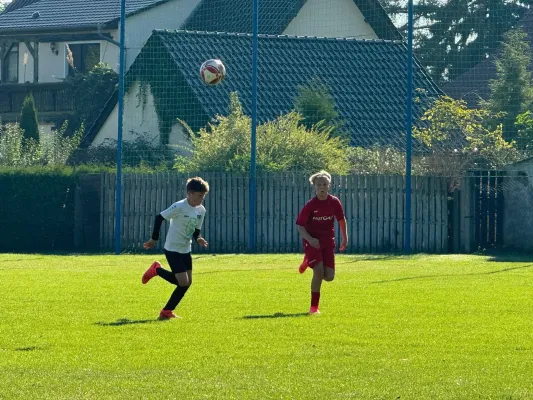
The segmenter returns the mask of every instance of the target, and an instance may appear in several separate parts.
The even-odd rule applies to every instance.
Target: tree
[[[332,136],[337,136],[342,135],[341,129],[342,123],[339,118],[339,114],[336,110],[334,100],[327,85],[315,77],[305,85],[298,86],[298,94],[294,101],[294,108],[303,118],[302,123],[309,129],[321,122],[325,126],[332,127]]]
[[[25,138],[29,139],[30,138],[34,139],[37,143],[39,140],[39,129],[37,116],[37,112],[32,94],[30,93],[25,97],[22,108],[21,113],[20,126],[22,130],[23,128]]]
[[[521,29],[508,31],[504,36],[504,40],[500,56],[495,60],[497,75],[498,78],[490,81],[490,94],[488,100],[481,102],[481,106],[487,108],[487,110],[493,114],[503,113],[501,118],[495,122],[503,124],[503,136],[507,141],[516,139],[518,129],[515,123],[517,116],[527,110],[533,102],[533,84],[530,71],[528,71],[528,67],[531,61],[531,50],[527,41],[527,34]]]
[[[294,170],[307,172],[325,169],[335,174],[344,174],[349,170],[346,154],[347,142],[339,137],[330,137],[332,127],[326,127],[323,123],[319,123],[308,129],[302,123],[302,116],[294,111],[263,124],[257,127],[257,169],[260,171],[277,172]],[[198,135],[190,132],[193,146],[193,153],[191,157],[178,157],[175,168],[181,171],[208,171],[247,172],[250,166],[251,126],[251,118],[243,114],[241,103],[236,93],[231,93],[230,98],[230,108],[228,116],[218,116],[213,124],[206,129],[201,129]]]
[[[415,51],[418,58],[434,80],[439,83],[451,80],[467,71],[490,55],[495,53],[506,32],[516,27],[519,20],[533,1],[529,0],[520,1],[516,0],[503,1],[499,0],[447,0],[443,1],[433,0],[423,0],[414,5],[415,21]],[[385,7],[399,23],[400,30],[406,37],[406,0],[385,0]]]
[[[517,148],[529,152],[533,151],[533,113],[529,110],[518,115],[515,123],[517,130]]]
[[[501,124],[491,130],[489,122],[498,117],[483,109],[469,109],[464,101],[455,100],[447,96],[440,96],[424,114],[421,120],[426,126],[413,128],[413,137],[421,141],[427,148],[426,159],[436,169],[451,176],[462,176],[468,169],[494,169],[515,161],[520,157],[512,142],[507,142],[503,137]]]

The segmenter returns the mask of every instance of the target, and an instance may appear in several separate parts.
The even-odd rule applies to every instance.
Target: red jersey
[[[344,212],[340,200],[336,197],[329,194],[326,200],[319,200],[316,196],[306,203],[300,212],[295,224],[305,227],[308,233],[313,237],[319,239],[321,243],[327,241],[327,239],[334,240],[335,236],[334,225],[334,217],[339,221],[344,219]]]

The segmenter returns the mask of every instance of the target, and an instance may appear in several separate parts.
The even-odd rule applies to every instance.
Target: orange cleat
[[[300,264],[299,269],[299,273],[302,274],[305,272],[308,267],[308,263],[307,258],[304,258],[303,262]]]
[[[157,275],[157,268],[161,268],[161,264],[157,261],[155,261],[146,271],[143,275],[142,278],[142,283],[145,284],[151,279]]]
[[[163,309],[161,311],[158,319],[161,320],[169,320],[167,319],[177,318],[177,317],[173,312],[172,310],[167,310]]]

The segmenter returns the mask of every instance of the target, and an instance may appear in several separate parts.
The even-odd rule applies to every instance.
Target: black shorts
[[[171,269],[174,274],[186,272],[188,270],[192,270],[192,260],[191,253],[184,253],[186,254],[175,252],[165,250],[165,255],[169,265]]]

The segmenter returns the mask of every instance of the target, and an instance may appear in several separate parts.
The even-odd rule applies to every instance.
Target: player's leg
[[[177,285],[170,297],[167,303],[160,314],[160,319],[166,319],[175,317],[173,312],[180,302],[190,286],[189,274],[187,272],[191,257],[190,254],[184,254],[164,251],[177,283]]]
[[[330,248],[325,248],[323,252],[324,274],[324,280],[329,282],[334,280],[335,274],[335,257],[334,248],[333,246]]]
[[[161,267],[160,267],[156,269],[156,274],[163,279],[172,284],[177,285],[178,285],[178,282],[175,275],[172,271],[169,271]]]
[[[324,269],[324,281],[328,281],[329,282],[334,280],[335,274],[335,269],[328,266],[325,266]]]
[[[319,314],[319,309],[320,293],[322,281],[324,277],[324,266],[322,260],[316,264],[312,267],[313,273],[313,277],[311,283],[311,304],[309,312],[311,314]]]

